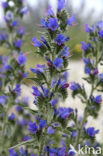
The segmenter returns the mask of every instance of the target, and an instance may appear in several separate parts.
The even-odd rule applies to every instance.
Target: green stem
[[[84,125],[87,118],[87,112],[85,107],[84,115],[80,128],[78,130],[78,135],[76,141],[76,142],[75,146],[76,150],[79,143],[81,137],[81,133]]]
[[[88,107],[86,107],[84,111],[84,117],[83,117],[81,125],[79,129],[78,128],[78,133],[76,142],[75,147],[77,150],[77,147],[80,142],[81,135],[83,127],[87,119],[87,114],[88,116],[87,109],[86,108]],[[91,90],[90,97],[92,95],[95,89],[94,85],[94,81],[91,86]],[[98,65],[98,60],[96,55],[96,69]],[[88,104],[88,101],[87,102]]]
[[[4,119],[2,131],[1,136],[2,146],[2,150],[4,150],[5,149],[6,152],[6,149],[7,148],[4,148],[5,144],[5,135],[6,127],[8,119],[8,114],[11,104],[11,97],[10,99],[5,113],[5,118]]]

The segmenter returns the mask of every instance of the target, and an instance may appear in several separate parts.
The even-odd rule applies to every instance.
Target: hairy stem
[[[83,127],[87,119],[88,115],[86,107],[85,108],[84,113],[84,117],[83,117],[81,125],[79,129],[78,128],[78,133],[76,141],[75,147],[77,150],[77,147],[80,142],[81,135]],[[94,86],[94,80],[93,83],[91,85],[91,89],[90,96],[91,96],[96,88]],[[95,65],[97,69],[98,66],[98,55],[96,55],[96,64]],[[88,101],[87,102],[88,104]]]
[[[5,144],[5,134],[7,123],[8,118],[8,114],[11,104],[11,99],[10,97],[8,104],[5,114],[5,118],[4,119],[2,131],[1,136],[2,146],[2,150],[4,150],[5,149],[6,152],[6,149],[7,148],[4,148]]]

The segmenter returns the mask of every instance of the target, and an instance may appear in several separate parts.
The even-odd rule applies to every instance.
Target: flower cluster
[[[0,155],[8,155],[8,148],[14,144],[15,143],[16,145],[19,139],[23,140],[22,138],[26,133],[23,132],[23,130],[28,123],[28,118],[30,121],[30,116],[26,113],[23,111],[21,115],[21,122],[17,115],[17,113],[13,113],[14,105],[16,105],[16,101],[21,94],[21,83],[23,79],[24,78],[28,76],[28,74],[25,70],[25,65],[27,58],[25,54],[21,52],[21,47],[23,44],[23,38],[25,34],[25,30],[23,27],[19,27],[19,23],[18,19],[23,17],[23,16],[27,11],[27,10],[24,6],[23,1],[19,0],[17,0],[13,1],[11,6],[10,0],[6,0],[8,1],[2,3],[2,6],[4,10],[4,19],[6,23],[7,29],[8,32],[4,32],[0,33],[0,45],[3,46],[7,47],[8,52],[8,56],[0,56]],[[14,151],[11,152],[13,153],[9,155],[19,155]],[[21,101],[22,105],[24,105],[24,101]],[[18,107],[22,109],[22,107],[20,107],[20,103],[18,103],[19,105]],[[24,126],[24,122],[25,120],[25,124]]]

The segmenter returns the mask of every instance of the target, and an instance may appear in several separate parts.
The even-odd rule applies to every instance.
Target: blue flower
[[[63,51],[62,52],[62,56],[68,58],[70,54],[69,49],[69,47],[65,47]]]
[[[71,108],[66,108],[60,107],[58,110],[60,117],[64,119],[68,119],[73,112],[73,109]]]
[[[43,42],[41,42],[36,38],[38,37],[33,37],[32,41],[34,42],[34,46],[36,47],[40,47],[38,48],[45,46],[41,43]]]
[[[51,6],[50,5],[47,11],[47,16],[51,16],[49,15],[54,16],[54,13]]]
[[[27,78],[29,74],[29,72],[24,72],[26,73],[23,73],[22,77],[25,78]]]
[[[19,150],[20,155],[24,156],[28,156],[28,150],[24,150],[22,146]]]
[[[53,63],[53,65],[54,65],[56,69],[61,68],[63,65],[63,59],[61,58],[56,58]]]
[[[65,35],[63,34],[57,34],[57,38],[55,40],[56,42],[59,46],[65,43],[66,39]]]
[[[58,9],[59,13],[65,6],[66,8],[66,5],[65,0],[58,0]]]
[[[75,20],[75,15],[74,15],[68,19],[67,22],[68,25],[72,26],[76,19]]]
[[[103,28],[103,21],[99,21],[97,25],[97,26],[99,29]]]
[[[8,2],[3,2],[2,4],[3,8],[8,8],[9,7]]]
[[[21,91],[21,85],[19,84],[17,84],[14,90],[14,92],[18,95],[20,95]]]
[[[21,9],[21,13],[24,15],[25,14],[27,14],[28,10],[28,9],[29,8],[25,7]]]
[[[16,105],[16,111],[20,113],[22,113],[24,109],[22,109],[24,108],[18,105],[17,107]]]
[[[101,73],[100,75],[99,73],[99,78],[102,83],[103,81],[103,73]]]
[[[15,19],[12,23],[13,28],[14,27],[18,26],[18,21],[16,20]]]
[[[58,149],[58,156],[66,156],[67,151],[66,153],[66,147],[62,147]]]
[[[95,136],[99,131],[100,130],[95,130],[95,128],[93,127],[89,127],[87,130],[87,134],[91,137],[95,137]]]
[[[35,122],[30,122],[29,124],[29,128],[28,129],[31,133],[35,134],[38,130],[38,127]]]
[[[41,22],[42,27],[46,28],[47,30],[48,26],[48,22],[44,19],[42,19]]]
[[[42,35],[41,37],[41,40],[49,49],[50,47],[48,43],[44,37]]]
[[[49,126],[48,130],[47,131],[48,135],[49,133],[50,135],[55,133],[55,130],[51,127],[53,126]]]
[[[53,107],[58,103],[58,99],[52,99],[51,102],[51,104]]]
[[[78,83],[74,82],[72,82],[70,88],[71,90],[76,91],[79,89],[80,89],[80,85]]]
[[[59,24],[58,23],[58,19],[56,18],[49,18],[48,28],[52,30],[53,31],[54,31],[58,28]]]
[[[20,39],[14,42],[15,47],[20,49],[23,44],[23,40]]]
[[[0,104],[5,104],[7,101],[7,96],[1,95],[0,96]]]
[[[46,97],[48,97],[49,93],[49,89],[44,88],[43,90],[45,98]]]
[[[91,27],[90,28],[88,24],[86,24],[85,27],[85,31],[91,33],[93,33],[96,29],[94,25]]]
[[[94,75],[98,75],[98,69],[94,69]]]
[[[0,41],[6,41],[4,40],[8,39],[8,35],[6,34],[0,34]]]
[[[100,95],[96,96],[95,101],[96,103],[100,104],[102,101],[102,97],[103,96]]]
[[[89,58],[83,58],[84,63],[88,65],[89,64],[91,64],[91,59]]]
[[[25,65],[25,64],[27,60],[27,58],[24,53],[21,52],[17,60],[20,65]]]
[[[25,31],[24,27],[20,27],[17,31],[18,34],[21,35],[25,35]]]
[[[32,87],[33,91],[33,95],[38,97],[42,96],[42,94],[37,87],[34,86]]]
[[[65,89],[69,87],[69,85],[70,84],[66,83],[62,85],[62,88]],[[65,81],[65,80],[64,79],[64,81]]]
[[[92,47],[91,43],[85,43],[85,41],[80,42],[82,43],[82,48],[85,52],[86,51],[90,48],[92,48]]]
[[[98,33],[101,38],[103,38],[103,30],[100,30],[99,33]]]
[[[9,150],[10,155],[8,156],[19,156],[15,150],[14,148],[13,148]]]
[[[69,156],[76,156],[76,152],[72,149],[70,149],[69,152]]]
[[[32,72],[38,74],[46,72],[45,71],[46,66],[44,64],[42,65],[37,64],[37,68],[30,68],[30,69]]]
[[[11,11],[7,11],[6,16],[4,17],[6,21],[7,22],[8,22],[14,18],[12,17],[14,17],[12,12]]]
[[[85,73],[90,75],[91,74],[91,70],[87,65],[85,68]]]
[[[43,129],[44,128],[48,125],[47,124],[46,120],[40,120],[39,127]]]
[[[73,131],[71,137],[76,137],[78,135],[78,131]]]
[[[51,63],[52,63],[52,62],[49,57],[46,57],[46,60]]]
[[[15,114],[13,113],[9,116],[9,120],[15,120]]]

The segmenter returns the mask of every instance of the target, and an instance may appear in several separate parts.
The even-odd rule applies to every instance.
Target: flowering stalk
[[[22,53],[20,53],[22,44],[23,42],[22,38],[25,33],[25,31],[23,27],[22,27],[18,29],[17,30],[18,22],[16,19],[18,17],[23,17],[23,15],[27,12],[24,8],[23,3],[22,1],[15,0],[17,1],[13,2],[13,7],[9,2],[9,0],[6,1],[8,2],[3,2],[2,4],[4,11],[4,15],[5,13],[4,19],[7,25],[8,31],[9,34],[3,34],[5,33],[0,34],[0,44],[3,45],[7,46],[10,51],[8,55],[8,57],[2,56],[1,57],[0,76],[0,85],[1,83],[0,90],[0,107],[2,110],[1,115],[3,118],[2,129],[0,143],[0,153],[1,155],[6,154],[7,156],[8,151],[7,146],[8,148],[8,142],[10,137],[12,141],[12,136],[10,136],[9,132],[8,132],[11,127],[12,129],[12,124],[16,125],[15,119],[15,115],[13,112],[8,118],[8,116],[10,109],[15,103],[16,98],[20,95],[21,90],[20,88],[20,84],[22,80],[25,76],[24,66],[26,62],[26,56]],[[19,72],[21,72],[22,76],[20,78]],[[6,137],[6,136],[8,135],[8,141]],[[1,116],[0,119],[1,121]]]
[[[78,145],[81,144],[81,140],[82,136],[81,134],[83,133],[83,128],[85,127],[85,123],[86,123],[89,116],[94,116],[92,117],[96,118],[98,117],[98,113],[100,109],[100,105],[102,102],[102,97],[103,96],[99,95],[97,97],[93,97],[95,96],[93,94],[96,92],[94,91],[98,91],[102,92],[102,88],[101,90],[97,89],[100,87],[101,89],[100,84],[102,87],[102,82],[101,75],[103,74],[99,74],[99,69],[98,67],[101,63],[103,59],[102,56],[102,38],[100,35],[101,30],[103,27],[103,22],[98,22],[97,26],[88,27],[90,26],[86,25],[86,32],[90,33],[89,34],[89,39],[88,43],[82,42],[83,56],[83,60],[85,64],[85,73],[88,74],[88,77],[84,78],[83,79],[87,81],[91,86],[91,91],[89,97],[85,98],[85,100],[84,102],[86,105],[84,112],[84,115],[82,120],[81,125],[77,125],[81,128],[78,128],[78,134],[76,139],[75,148],[78,149]],[[76,90],[79,90],[80,85],[78,84],[74,84],[77,86],[71,86],[72,91],[73,89],[73,94],[77,95],[82,93]],[[95,136],[95,131],[94,134]],[[85,90],[84,92],[86,92]],[[73,88],[74,87],[76,88]],[[83,100],[82,101],[83,103]]]
[[[28,78],[34,81],[39,87],[35,86],[31,87],[33,88],[33,94],[35,99],[34,102],[37,108],[37,111],[33,111],[33,114],[35,114],[35,122],[30,122],[28,126],[29,126],[29,130],[32,137],[36,139],[34,143],[33,144],[34,148],[34,152],[37,151],[37,154],[41,156],[42,155],[49,155],[53,144],[56,141],[54,137],[57,134],[63,135],[62,129],[65,123],[66,128],[68,123],[71,118],[72,118],[73,114],[73,109],[69,108],[59,107],[58,109],[58,105],[57,105],[60,100],[65,100],[67,96],[67,89],[69,85],[67,81],[68,72],[67,71],[68,63],[68,59],[70,55],[69,48],[64,44],[70,40],[70,38],[64,34],[63,34],[67,29],[67,25],[72,26],[75,21],[75,16],[73,15],[74,16],[68,18],[68,14],[64,9],[65,5],[66,7],[65,0],[62,1],[58,1],[58,8],[57,15],[55,15],[51,7],[47,10],[47,15],[46,19],[42,19],[41,26],[41,27],[46,29],[46,36],[41,36],[41,40],[38,40],[36,36],[31,40],[34,42],[34,46],[38,48],[37,54],[40,56],[45,57],[46,61],[47,61],[47,65],[37,65],[37,68],[31,68],[31,71],[35,74],[34,78]],[[61,152],[61,151],[63,147],[60,148],[60,150],[57,146],[56,152]],[[65,148],[65,154],[69,150]]]

